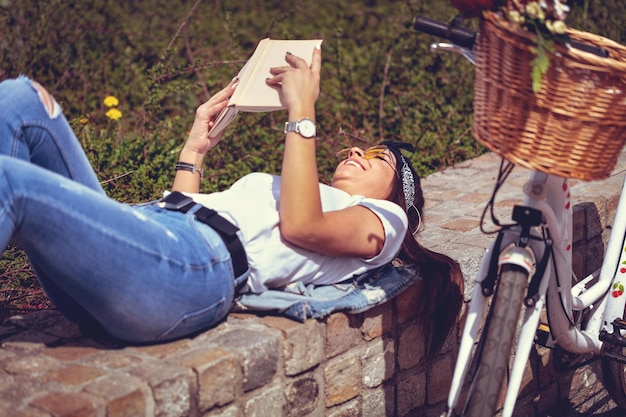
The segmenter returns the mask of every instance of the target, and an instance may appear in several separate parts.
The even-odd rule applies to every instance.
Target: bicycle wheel
[[[626,364],[602,355],[602,376],[603,384],[612,400],[621,408],[626,409]],[[610,347],[613,353],[624,355],[626,355],[626,349],[619,347]]]
[[[463,412],[463,416],[470,417],[488,417],[494,415],[497,407],[504,379],[507,374],[512,346],[516,333],[519,316],[528,281],[528,272],[522,268],[515,265],[506,264],[502,266],[499,282],[492,303],[490,318],[485,325],[482,336],[484,344],[483,349],[480,355],[476,375],[471,385],[466,406]]]

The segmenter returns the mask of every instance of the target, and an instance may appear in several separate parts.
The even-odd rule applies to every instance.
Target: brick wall
[[[161,345],[139,347],[105,346],[91,339],[84,338],[72,325],[56,312],[42,312],[11,320],[2,326],[5,334],[12,329],[19,332],[4,338],[0,356],[0,409],[8,413],[2,415],[65,416],[246,416],[330,416],[360,416],[409,415],[414,409],[440,411],[452,366],[451,341],[446,345],[446,352],[428,367],[422,359],[423,343],[410,303],[416,288],[410,288],[394,300],[380,307],[358,315],[336,314],[321,322],[315,320],[299,323],[282,317],[247,314],[232,314],[225,323],[194,338]]]
[[[87,338],[71,323],[53,310],[10,319],[0,327],[0,416],[143,416],[270,417],[437,416],[443,411],[458,347],[458,329],[447,341],[441,354],[427,364],[423,357],[423,338],[411,306],[417,287],[413,286],[385,305],[358,315],[335,314],[322,321],[310,320],[300,324],[282,317],[234,313],[222,324],[193,338],[154,346],[120,346],[110,341]],[[426,245],[451,255],[460,261],[466,277],[467,295],[481,255],[491,238],[480,233],[477,228],[483,204],[489,194],[497,159],[489,154],[424,179],[424,187],[429,200],[427,223],[422,239]],[[604,393],[596,363],[573,371],[556,372],[554,364],[561,359],[549,349],[537,347],[532,350],[515,414],[521,416],[580,416],[587,407],[597,407],[597,399],[610,409],[612,405]],[[574,211],[576,268],[580,271],[590,270],[597,266],[622,182],[614,177],[606,181],[590,183],[572,182],[576,205]],[[510,180],[512,186],[522,184],[527,173],[520,169]],[[514,192],[504,189],[502,203],[510,203]]]

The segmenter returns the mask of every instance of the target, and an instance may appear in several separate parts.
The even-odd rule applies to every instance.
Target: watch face
[[[301,120],[298,124],[298,130],[300,134],[304,137],[309,138],[315,136],[316,127],[314,123],[310,120]]]

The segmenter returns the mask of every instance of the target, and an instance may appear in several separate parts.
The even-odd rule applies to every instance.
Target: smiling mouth
[[[347,165],[351,165],[356,167],[362,170],[365,170],[364,167],[355,161],[353,160],[349,160],[344,164]]]

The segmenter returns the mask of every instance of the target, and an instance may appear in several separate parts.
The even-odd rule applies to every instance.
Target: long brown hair
[[[449,334],[454,328],[463,303],[464,283],[462,272],[459,263],[448,256],[428,249],[421,245],[415,236],[424,218],[424,198],[420,179],[408,159],[401,156],[398,142],[383,142],[394,154],[397,164],[396,175],[401,176],[402,169],[410,169],[414,184],[413,203],[407,205],[402,178],[395,182],[388,200],[392,201],[400,205],[407,212],[409,226],[397,258],[402,264],[418,266],[423,278],[419,281],[420,289],[415,307],[423,325],[423,332],[426,338],[426,356],[431,357],[439,352]],[[412,151],[412,147],[401,147]]]

